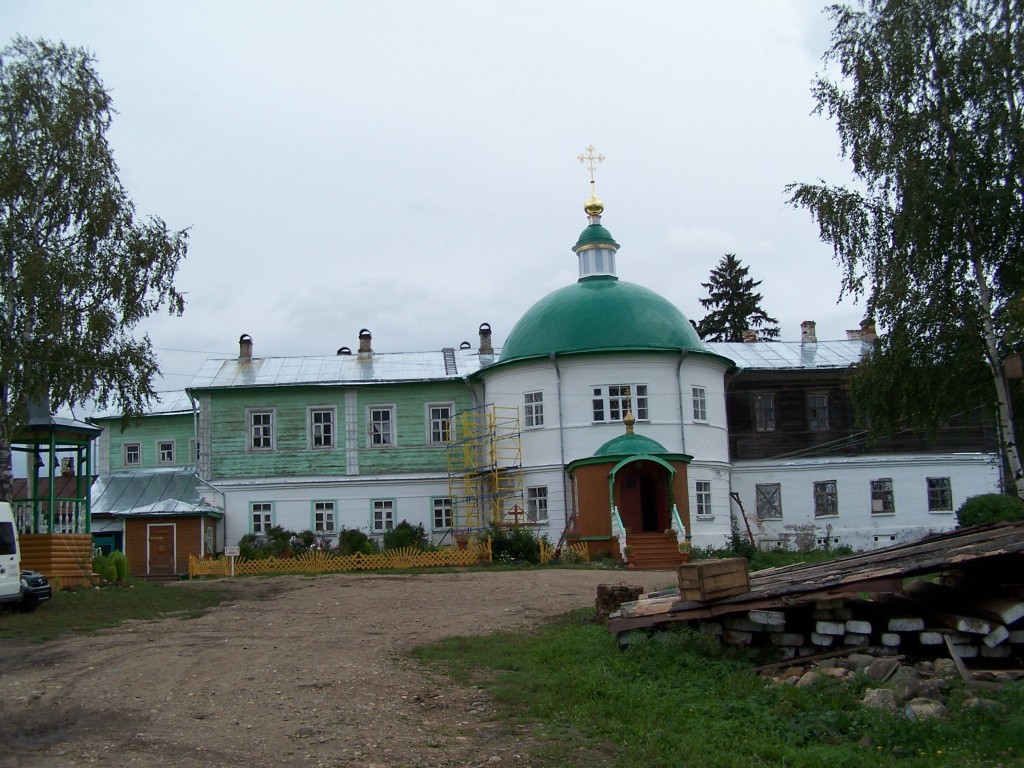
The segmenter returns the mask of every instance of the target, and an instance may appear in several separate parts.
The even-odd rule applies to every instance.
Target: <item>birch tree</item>
[[[140,321],[162,308],[179,315],[185,304],[173,281],[179,263],[187,251],[186,231],[170,231],[158,217],[138,222],[133,205],[118,178],[118,169],[106,137],[113,112],[110,99],[95,69],[93,55],[82,49],[17,37],[0,54],[0,375],[0,500],[12,498],[11,441],[26,421],[29,402],[48,402],[52,411],[93,400],[102,408],[114,403],[128,414],[141,413],[153,394],[152,383],[159,370],[149,337],[131,335]]]
[[[855,378],[854,395],[878,433],[906,425],[933,428],[980,401],[988,404],[997,415],[1002,451],[1013,491],[1024,498],[1024,478],[1003,362],[1021,337],[1015,300],[1024,285],[1024,0],[863,0],[855,5],[833,5],[827,11],[835,25],[825,63],[838,69],[838,78],[819,77],[813,89],[818,111],[835,120],[843,156],[851,160],[855,186],[799,183],[786,187],[793,205],[810,211],[844,271],[841,294],[862,297],[883,332]]]

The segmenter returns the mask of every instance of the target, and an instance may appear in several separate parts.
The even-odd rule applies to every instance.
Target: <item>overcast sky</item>
[[[0,29],[6,42],[17,34],[88,47],[118,112],[109,135],[124,183],[140,215],[162,217],[172,229],[189,228],[191,247],[176,281],[189,302],[183,318],[153,317],[144,327],[157,347],[165,376],[160,389],[183,389],[204,358],[236,356],[238,336],[251,334],[257,356],[321,355],[356,346],[359,328],[370,328],[376,352],[425,351],[477,341],[477,326],[489,321],[499,346],[521,314],[544,295],[577,279],[577,260],[571,249],[584,225],[589,176],[577,157],[590,143],[607,158],[597,171],[597,192],[606,205],[603,221],[619,243],[618,277],[660,291],[694,321],[704,316],[702,283],[724,253],[735,253],[761,283],[764,310],[781,320],[783,339],[798,339],[801,320],[816,320],[819,339],[839,339],[858,324],[864,308],[838,299],[840,272],[808,212],[787,206],[784,185],[796,181],[849,181],[832,122],[812,113],[811,85],[831,36],[823,2],[808,0],[458,2],[273,2],[212,0],[5,0],[0,8]]]

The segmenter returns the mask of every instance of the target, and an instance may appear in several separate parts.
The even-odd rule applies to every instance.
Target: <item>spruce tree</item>
[[[742,342],[745,331],[755,331],[758,340],[769,340],[778,338],[780,332],[777,319],[770,317],[761,307],[762,295],[755,291],[762,281],[755,281],[748,276],[749,268],[742,265],[736,254],[726,254],[711,272],[709,282],[700,284],[708,290],[708,298],[699,300],[701,305],[710,311],[697,325],[697,330],[702,339],[709,341]]]

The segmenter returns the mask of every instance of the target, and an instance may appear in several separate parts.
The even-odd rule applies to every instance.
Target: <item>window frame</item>
[[[813,481],[814,518],[828,517],[839,517],[838,494],[838,485],[837,480]]]
[[[951,483],[951,478],[947,476],[945,477],[930,477],[926,478],[926,488],[928,500],[928,513],[944,513],[953,512],[953,501]],[[936,487],[932,483],[943,483],[944,485]],[[944,504],[944,506],[938,506],[938,504]],[[937,493],[940,497],[936,498]]]
[[[394,498],[377,498],[371,500],[371,507],[370,526],[373,533],[381,534],[394,529],[396,512],[396,504]],[[378,508],[381,513],[381,521],[379,527],[377,521],[377,516]]]
[[[157,464],[163,466],[174,465],[176,456],[176,441],[172,439],[168,440],[157,440],[156,445]],[[165,453],[164,448],[169,446],[168,458],[164,458]]]
[[[425,406],[426,411],[427,433],[426,437],[428,445],[438,446],[443,445],[449,445],[453,443],[453,435],[454,403],[450,401],[427,402]],[[448,416],[435,419],[434,409],[447,409]],[[435,421],[439,428],[435,430]]]
[[[694,486],[695,514],[698,519],[709,519],[714,517],[712,505],[712,482],[709,480],[694,480]]]
[[[311,529],[314,534],[322,536],[334,536],[338,534],[337,517],[337,503],[333,500],[314,500],[311,504]],[[321,527],[318,529],[318,515],[322,516],[320,523]]]
[[[275,523],[275,510],[273,502],[249,502],[249,533],[257,537],[263,537],[267,535],[270,528],[274,527]],[[256,514],[261,514],[259,525],[257,525]]]
[[[525,501],[527,522],[534,524],[543,524],[549,522],[549,503],[550,499],[549,490],[547,485],[539,485],[525,487]]]
[[[751,394],[751,408],[754,431],[760,433],[775,432],[777,424],[774,392],[759,392]],[[763,407],[766,402],[767,408]]]
[[[142,457],[141,442],[133,441],[131,442],[126,442],[122,444],[122,458],[123,466],[141,466],[142,462]],[[134,461],[130,461],[130,453],[133,449],[136,457]]]
[[[708,423],[707,404],[707,389],[703,386],[695,385],[691,387],[692,411],[693,419],[695,422]]]
[[[783,509],[781,491],[781,483],[757,483],[755,487],[755,514],[759,520],[783,520]],[[769,493],[773,494],[774,500],[767,495]]]
[[[190,461],[195,462],[199,462],[201,444],[199,440],[193,437],[189,439],[189,449]]]
[[[367,406],[366,414],[367,434],[367,448],[384,449],[397,447],[397,423],[396,406],[392,404],[372,404]],[[377,435],[374,430],[377,422],[374,417],[375,412],[388,413],[387,423],[389,428],[388,441],[377,441]]]
[[[831,431],[830,406],[830,399],[828,391],[808,391],[805,396],[805,410],[808,431],[815,432],[826,432]],[[811,404],[820,397],[822,402],[818,404]]]
[[[328,405],[320,406],[307,406],[307,447],[311,450],[334,450],[337,446],[337,407]],[[323,428],[325,424],[329,427],[329,442],[323,442]],[[317,424],[316,419],[318,414],[327,414],[329,418],[328,422],[321,421]],[[319,437],[321,444],[316,444]],[[321,434],[317,435],[318,427]]]
[[[455,511],[454,500],[450,497],[433,497],[431,501],[432,514],[431,512],[432,530],[446,530],[454,527],[455,519]],[[441,513],[439,525],[439,512]]]
[[[591,385],[592,413],[592,423],[621,423],[627,411],[631,410],[634,419],[639,422],[650,422],[649,386],[645,384],[635,383],[631,384],[619,384]]]
[[[534,429],[544,427],[544,411],[543,390],[536,390],[524,393],[524,428],[529,429]]]
[[[276,408],[246,408],[247,440],[247,451],[258,453],[273,452],[276,448]],[[257,426],[268,431],[268,435],[259,435],[260,440],[266,440],[270,445],[255,445],[257,434]],[[258,425],[255,422],[257,417],[267,417],[267,423]]]
[[[894,486],[892,478],[878,478],[870,481],[871,497],[871,515],[893,515],[896,513],[894,495]],[[876,510],[876,506],[881,507]]]

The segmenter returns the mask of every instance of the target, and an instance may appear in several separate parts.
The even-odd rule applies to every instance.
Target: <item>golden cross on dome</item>
[[[594,175],[596,168],[595,163],[601,163],[605,158],[602,154],[596,153],[593,144],[586,146],[584,153],[579,154],[578,159],[581,163],[587,163],[587,168],[590,173],[591,184],[595,183]]]

